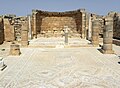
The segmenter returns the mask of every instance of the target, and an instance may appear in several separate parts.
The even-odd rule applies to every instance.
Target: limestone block
[[[9,54],[14,56],[19,55],[21,54],[20,50],[20,46],[16,44],[11,44],[10,46],[10,50]]]
[[[5,37],[5,41],[14,41],[15,40],[14,31],[14,27],[15,26],[11,25],[10,21],[6,18],[4,18],[4,31]]]
[[[113,19],[110,17],[106,17],[105,20],[105,28],[103,32],[104,32],[103,35],[103,48],[102,49],[104,50],[102,50],[104,54],[113,54],[114,52],[112,49],[113,33]]]

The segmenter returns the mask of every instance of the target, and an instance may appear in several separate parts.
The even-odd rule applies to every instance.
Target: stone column
[[[68,31],[71,30],[67,27],[69,26],[64,26],[65,38],[65,44],[68,44]]]
[[[89,22],[88,35],[88,40],[91,40],[92,35],[91,31],[92,33],[92,28],[91,30],[92,26],[92,23],[91,16],[89,16]]]
[[[113,18],[109,17],[106,17],[105,20],[105,29],[103,31],[103,45],[102,50],[104,54],[112,54],[115,52],[112,50],[112,46],[113,32]]]
[[[28,26],[29,32],[28,30],[29,33],[28,34],[30,35],[28,36],[31,41],[32,37],[32,33],[31,22],[31,15],[28,15]]]
[[[22,28],[21,31],[22,29],[21,34],[21,46],[25,47],[28,46],[28,27],[26,26],[28,26],[26,21],[25,20],[22,24]]]
[[[99,44],[99,22],[96,18],[92,23],[92,42],[93,46],[98,46]]]
[[[86,16],[85,9],[80,9],[80,10],[82,13],[82,37],[83,39],[86,38]]]
[[[36,17],[37,13],[35,9],[34,11],[33,9],[32,14],[33,26],[33,37],[36,38],[37,38],[37,15]]]
[[[68,44],[68,31],[65,31],[65,44]]]

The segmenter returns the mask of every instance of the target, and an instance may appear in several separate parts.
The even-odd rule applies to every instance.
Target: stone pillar
[[[65,32],[65,44],[68,44],[68,32]]]
[[[68,31],[71,30],[67,27],[69,26],[64,26],[65,38],[65,44],[68,44]]]
[[[33,37],[36,38],[37,38],[37,14],[36,10],[33,10],[32,13],[33,26]]]
[[[92,35],[91,31],[92,33],[92,28],[91,30],[92,26],[92,23],[91,16],[89,16],[89,22],[88,35],[88,40],[91,40]]]
[[[112,46],[113,32],[113,18],[109,17],[106,17],[105,20],[105,29],[103,31],[103,45],[102,50],[104,54],[112,54],[115,52],[112,50]]]
[[[83,39],[86,38],[86,16],[85,9],[80,9],[80,10],[82,13],[82,37]]]
[[[29,36],[28,36],[31,41],[32,37],[32,33],[31,22],[31,15],[28,15],[28,30],[29,34],[28,32]]]
[[[26,26],[28,26],[26,21],[25,20],[22,24],[21,35],[21,46],[25,47],[28,46],[28,27]]]
[[[92,42],[93,46],[98,46],[99,44],[99,22],[96,18],[92,23]]]
[[[88,41],[89,39],[89,22],[90,14],[88,13],[86,13],[86,26],[85,24],[86,28],[86,34],[85,32],[86,35],[85,36]]]
[[[10,53],[9,54],[14,56],[19,55],[21,54],[20,50],[20,46],[16,44],[14,44],[14,43],[10,45]]]

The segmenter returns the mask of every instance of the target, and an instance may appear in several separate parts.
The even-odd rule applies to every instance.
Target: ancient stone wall
[[[114,12],[112,12],[112,11],[108,13],[108,17],[109,16],[113,18],[113,37],[119,39],[120,39],[120,13]]]
[[[114,27],[113,25],[114,29],[114,35],[113,33],[114,38],[116,38],[120,39],[120,13],[116,13],[118,14],[115,14],[114,19]]]
[[[15,39],[14,31],[14,27],[12,18],[4,18],[4,29],[5,41],[14,41]]]
[[[64,26],[65,26],[69,27],[70,31],[69,29],[69,36],[72,37],[78,36],[76,37],[81,37],[82,27],[83,26],[82,23],[82,14],[79,10],[75,11],[62,12],[58,13],[60,12],[49,12],[37,10],[33,10],[32,17],[32,27],[33,35],[35,38],[39,37],[36,35],[41,34],[38,36],[48,37],[60,37],[64,35]]]
[[[2,17],[0,17],[0,43],[1,45],[4,41],[4,26]]]
[[[23,22],[28,20],[27,17],[17,17],[15,18],[14,19],[14,24],[15,36],[15,40],[20,41],[21,41],[21,37],[22,33],[21,35],[22,29],[22,25],[25,23]]]
[[[63,31],[64,27],[64,26],[68,26],[70,29],[71,34],[73,32],[74,34],[77,30],[76,27],[76,23],[74,18],[72,17],[46,17],[42,19],[41,32],[45,32],[46,33],[50,32],[54,34],[54,33],[58,33],[58,35],[62,33],[64,30]]]
[[[23,47],[27,47],[28,45],[28,20],[27,22],[26,18],[23,19],[21,25],[22,23],[21,32],[21,44]]]

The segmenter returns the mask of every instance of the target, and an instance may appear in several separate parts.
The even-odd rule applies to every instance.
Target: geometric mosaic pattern
[[[6,57],[5,61],[7,65],[7,68],[2,72],[0,72],[0,88],[120,88],[120,66],[117,64],[118,58],[116,55],[106,55],[102,54],[95,48],[79,48],[73,49],[75,48],[69,49],[64,49],[66,48],[60,49],[54,49],[56,48],[50,49],[30,48],[28,49],[23,49],[21,50],[22,54],[19,56],[14,56],[16,57],[10,56]]]

